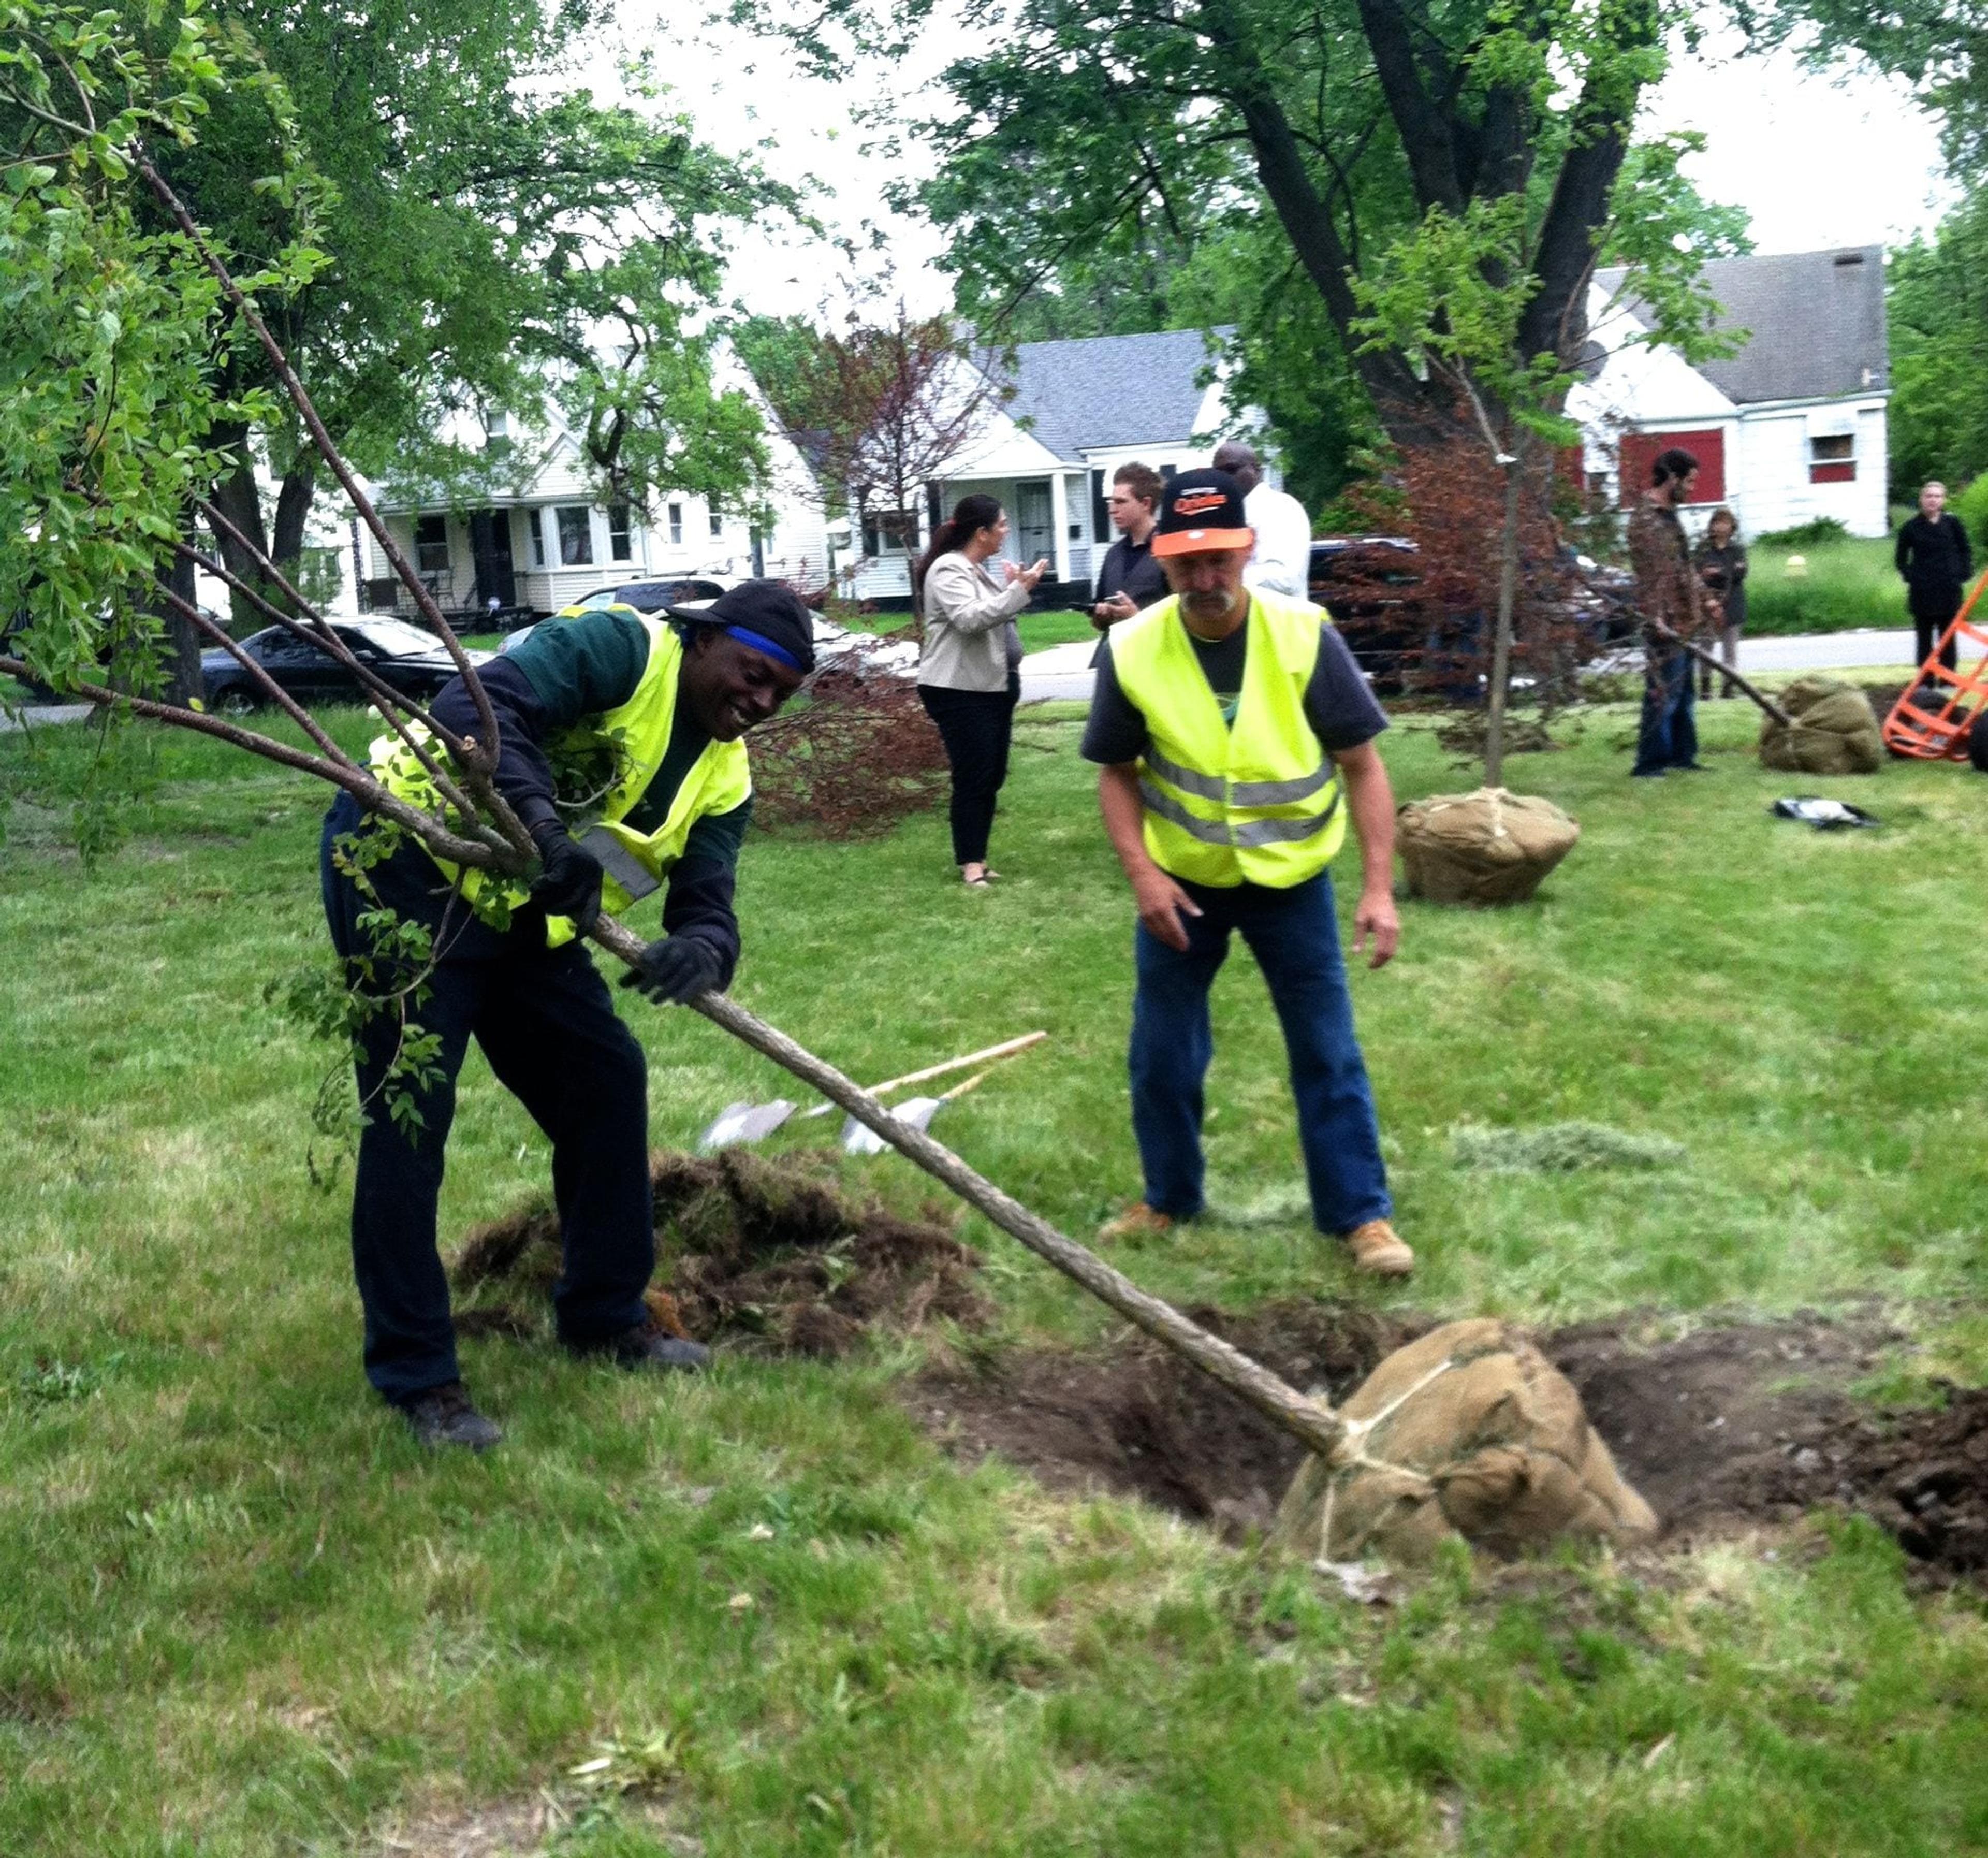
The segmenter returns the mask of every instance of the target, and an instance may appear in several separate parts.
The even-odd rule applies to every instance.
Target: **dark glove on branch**
[[[549,915],[570,918],[583,932],[592,926],[600,913],[604,870],[600,861],[556,822],[549,822],[532,831],[543,864],[543,871],[530,893]]]
[[[671,935],[648,943],[638,962],[622,978],[621,985],[635,987],[656,1003],[683,1003],[718,986],[723,973],[723,958],[710,943],[697,936]]]

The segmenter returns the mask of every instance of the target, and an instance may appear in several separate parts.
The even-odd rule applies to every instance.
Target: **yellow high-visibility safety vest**
[[[1233,725],[1225,724],[1218,701],[1195,655],[1175,598],[1168,596],[1112,630],[1111,660],[1121,689],[1144,717],[1150,739],[1139,765],[1144,845],[1155,862],[1174,876],[1210,886],[1290,888],[1322,871],[1344,843],[1346,815],[1337,770],[1313,732],[1303,705],[1320,647],[1321,610],[1310,604],[1252,591],[1246,624],[1249,630],[1243,684]]]
[[[625,702],[604,713],[597,726],[603,736],[618,734],[617,784],[604,797],[597,823],[582,838],[607,868],[602,907],[616,914],[654,888],[681,858],[691,828],[700,817],[729,812],[749,797],[752,788],[745,743],[710,741],[686,773],[658,830],[647,834],[623,823],[661,766],[671,739],[683,651],[681,641],[669,624],[628,610],[650,635],[649,655],[637,689]],[[372,743],[370,753],[373,770],[395,795],[440,817],[447,811],[418,761],[397,736],[383,736]],[[566,917],[546,918],[547,946],[556,947],[573,939],[576,929]],[[489,878],[474,868],[462,875],[462,892],[473,903]],[[513,909],[526,900],[526,888],[511,884],[504,894]],[[434,862],[453,881],[457,867],[438,857]]]

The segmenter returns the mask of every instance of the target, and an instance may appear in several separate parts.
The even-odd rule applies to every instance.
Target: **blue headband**
[[[789,651],[759,633],[739,624],[728,624],[725,628],[726,635],[784,664],[798,673],[805,674],[805,668]]]

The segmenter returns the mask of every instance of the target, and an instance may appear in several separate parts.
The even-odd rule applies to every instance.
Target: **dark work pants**
[[[1371,1086],[1357,1040],[1329,878],[1324,874],[1286,890],[1254,885],[1215,888],[1182,883],[1203,914],[1187,919],[1188,950],[1175,951],[1139,924],[1134,937],[1137,985],[1129,1056],[1134,1126],[1141,1159],[1145,1204],[1178,1219],[1194,1217],[1202,1207],[1204,1165],[1201,1142],[1204,1080],[1214,1051],[1207,1000],[1234,932],[1240,934],[1261,968],[1283,1029],[1314,1220],[1321,1232],[1341,1235],[1392,1213]]]
[[[921,684],[919,695],[943,740],[951,771],[952,787],[949,818],[955,863],[962,864],[985,862],[998,794],[1007,776],[1013,713],[1019,696],[1019,674],[1011,673],[1007,689],[999,692],[966,691]]]
[[[1934,589],[1912,591],[1909,602],[1915,634],[1915,665],[1925,665],[1940,636],[1959,610],[1964,590],[1957,585],[1949,590]],[[1940,662],[1950,670],[1957,665],[1957,641],[1949,641],[1940,652]]]
[[[1632,773],[1638,776],[1659,775],[1670,768],[1693,766],[1697,758],[1693,667],[1696,661],[1681,648],[1673,648],[1647,672],[1637,755]]]
[[[357,1081],[368,1120],[360,1139],[352,1221],[354,1270],[365,1317],[364,1366],[373,1386],[397,1404],[458,1376],[448,1288],[437,1245],[437,1210],[459,1071],[473,1035],[499,1081],[519,1098],[553,1144],[552,1179],[564,1258],[553,1301],[561,1338],[584,1345],[640,1324],[654,1260],[644,1052],[615,1012],[606,985],[579,943],[547,950],[536,912],[500,933],[468,916],[424,851],[410,842],[370,875],[383,900],[403,919],[430,924],[438,953],[426,998],[410,1006],[408,1017],[440,1041],[434,1078],[413,1094],[421,1125],[404,1129],[390,1115],[380,1093],[402,1030],[397,1013],[378,1014],[363,1034]],[[358,915],[370,905],[331,863],[333,840],[360,827],[357,803],[342,796],[326,817],[320,860],[325,908],[335,949],[348,960],[369,951]]]

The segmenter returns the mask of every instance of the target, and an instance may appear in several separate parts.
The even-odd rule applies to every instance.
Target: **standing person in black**
[[[1165,482],[1159,472],[1142,462],[1134,462],[1119,466],[1114,474],[1108,514],[1120,536],[1107,553],[1096,579],[1091,623],[1101,633],[1166,596],[1169,591],[1161,564],[1153,556],[1151,543]],[[1090,664],[1095,670],[1104,654],[1102,639]]]
[[[1924,665],[1939,637],[1959,609],[1966,584],[1973,576],[1973,561],[1969,539],[1959,518],[1946,511],[1946,486],[1936,480],[1924,486],[1919,496],[1919,513],[1901,526],[1895,547],[1895,565],[1908,586],[1908,603],[1916,634],[1915,664]],[[1950,641],[1941,652],[1941,662],[1951,670],[1956,664],[1956,646]]]
[[[1721,611],[1721,623],[1716,644],[1729,672],[1736,669],[1738,647],[1746,620],[1748,563],[1745,546],[1738,540],[1737,520],[1730,509],[1721,506],[1709,518],[1706,533],[1693,553],[1693,560],[1708,595]],[[1699,661],[1699,695],[1701,701],[1710,699],[1714,672],[1709,664]],[[1723,684],[1722,699],[1732,699],[1735,688],[1729,675]]]

